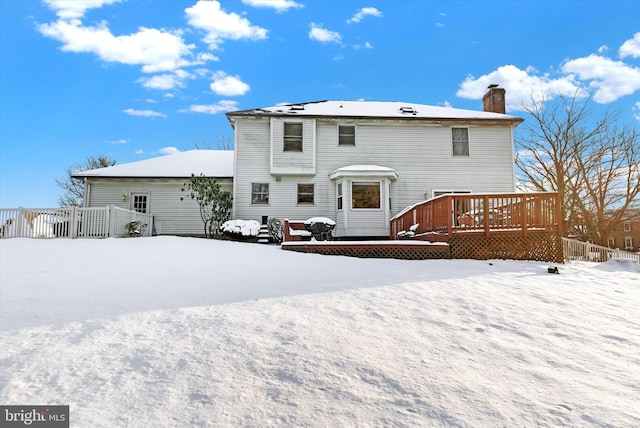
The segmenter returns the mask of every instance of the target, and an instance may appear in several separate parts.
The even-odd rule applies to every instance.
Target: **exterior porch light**
[[[126,193],[123,192],[121,198],[123,202],[126,202],[128,198],[126,194]]]

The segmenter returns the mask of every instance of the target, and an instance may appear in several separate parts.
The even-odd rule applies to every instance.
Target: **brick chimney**
[[[497,84],[492,84],[488,86],[489,91],[483,96],[483,110],[486,112],[491,112],[505,114],[506,112],[505,89],[499,88]]]

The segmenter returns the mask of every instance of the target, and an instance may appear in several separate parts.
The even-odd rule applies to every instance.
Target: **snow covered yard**
[[[640,426],[640,268],[625,262],[560,264],[560,275],[546,273],[548,264],[538,262],[443,260],[421,261],[358,259],[287,252],[274,246],[171,237],[129,239],[67,240],[8,239],[0,241],[0,404],[69,404],[72,427],[272,426]]]

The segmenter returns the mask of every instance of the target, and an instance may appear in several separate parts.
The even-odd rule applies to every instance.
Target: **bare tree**
[[[98,157],[88,156],[83,164],[75,163],[68,167],[66,171],[66,176],[62,179],[56,179],[55,182],[65,193],[57,199],[60,207],[81,206],[84,198],[84,180],[72,176],[78,172],[112,166],[116,164],[116,160],[100,154]]]
[[[222,135],[224,136],[219,136],[214,138],[215,148],[213,149],[208,142],[204,141],[200,144],[194,141],[194,145],[197,149],[217,150],[234,150],[234,145],[233,138],[227,135]]]
[[[570,97],[561,96],[555,103],[546,98],[532,101],[531,106],[524,108],[533,120],[532,124],[524,126],[522,135],[516,138],[516,163],[520,184],[538,191],[558,191],[562,200],[563,230],[566,235],[572,234],[599,244],[604,244],[613,225],[623,217],[629,208],[633,206],[639,191],[638,174],[638,138],[635,130],[617,125],[618,116],[607,111],[601,116],[594,118],[588,100],[580,101],[577,93]]]
[[[606,245],[608,238],[618,224],[625,219],[630,209],[636,208],[640,202],[638,198],[640,191],[640,154],[638,134],[636,130],[627,126],[619,127],[615,124],[607,126],[602,134],[593,139],[581,156],[577,156],[577,176],[570,190],[576,195],[576,207],[580,215],[580,227],[576,229],[582,233],[582,238],[600,245]]]

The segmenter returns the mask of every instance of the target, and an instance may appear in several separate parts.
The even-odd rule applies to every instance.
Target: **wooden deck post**
[[[527,196],[523,194],[522,207],[522,228],[523,236],[527,234],[527,229],[528,217]]]
[[[485,194],[483,201],[483,207],[484,228],[485,236],[489,236],[490,227],[490,223],[489,200],[489,196]]]

